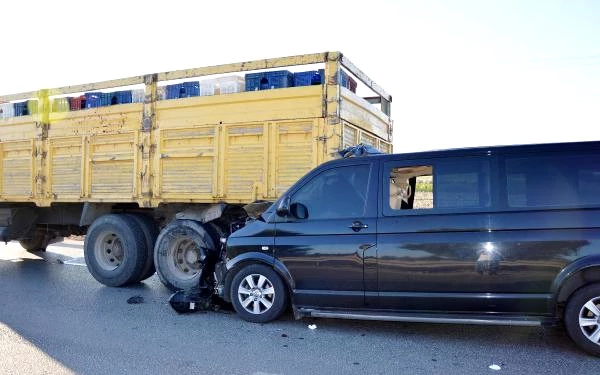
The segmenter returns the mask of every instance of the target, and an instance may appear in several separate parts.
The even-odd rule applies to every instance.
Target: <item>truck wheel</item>
[[[288,298],[286,288],[280,276],[272,269],[264,265],[258,264],[253,264],[245,267],[236,273],[231,283],[230,296],[233,306],[238,315],[244,320],[256,323],[264,323],[276,319],[282,314],[286,307]]]
[[[108,214],[100,217],[94,221],[88,230],[84,244],[84,254],[87,266],[93,277],[101,283],[108,286],[121,286],[136,282],[140,279],[147,258],[146,243],[142,230],[134,219],[127,215]]]
[[[46,232],[42,231],[36,231],[34,236],[30,239],[23,239],[19,240],[20,245],[28,252],[35,252],[39,251],[44,252],[49,244],[50,240],[49,236]]]
[[[147,255],[146,263],[144,265],[139,281],[145,280],[150,277],[155,273],[154,256],[153,257],[155,243],[158,236],[158,228],[151,218],[142,214],[131,214],[130,217],[134,219],[141,229],[145,239],[145,248]]]
[[[567,331],[575,343],[581,348],[591,354],[596,356],[600,356],[600,283],[595,283],[584,287],[576,291],[570,298],[567,304],[564,315],[564,320]]]
[[[157,274],[164,285],[172,290],[188,290],[198,287],[202,276],[202,271],[206,263],[216,256],[217,250],[210,236],[200,224],[191,220],[176,220],[162,230],[157,239],[154,251],[154,261]]]

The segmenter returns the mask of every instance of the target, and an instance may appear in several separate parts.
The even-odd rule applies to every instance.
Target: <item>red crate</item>
[[[70,110],[73,111],[80,110],[85,108],[85,103],[86,99],[84,95],[77,97],[71,97],[69,98]]]

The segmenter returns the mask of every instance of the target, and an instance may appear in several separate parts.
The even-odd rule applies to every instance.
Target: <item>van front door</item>
[[[375,268],[376,236],[376,189],[372,188],[372,181],[376,178],[376,165],[366,162],[323,170],[295,191],[290,192],[290,204],[303,204],[307,209],[308,217],[303,219],[294,218],[290,215],[279,220],[275,225],[275,255],[288,269],[294,281],[294,305],[305,306],[340,308],[359,308],[365,305],[365,290],[376,293],[376,272]]]

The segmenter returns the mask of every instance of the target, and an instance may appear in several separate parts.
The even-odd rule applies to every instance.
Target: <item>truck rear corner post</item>
[[[51,242],[65,236],[86,234],[85,255],[91,274],[105,285],[118,286],[138,282],[152,275],[156,268],[162,283],[175,290],[197,283],[205,263],[215,261],[220,237],[226,237],[234,224],[247,218],[243,206],[253,202],[272,202],[306,172],[335,156],[337,150],[360,143],[368,144],[384,152],[392,152],[391,96],[338,52],[325,52],[159,73],[114,80],[4,96],[0,97],[0,105],[16,107],[15,116],[0,116],[0,238],[5,241],[17,240],[29,251],[43,250]],[[355,94],[357,79],[370,96],[362,97]],[[118,87],[135,88],[131,91],[109,91]],[[247,72],[245,89],[240,83]]]

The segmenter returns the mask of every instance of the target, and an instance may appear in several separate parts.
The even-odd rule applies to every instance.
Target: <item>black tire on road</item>
[[[117,287],[137,282],[141,277],[147,259],[146,242],[142,229],[132,217],[122,214],[107,214],[96,219],[89,228],[84,243],[84,256],[89,271],[96,280],[105,285]]]
[[[214,261],[218,251],[213,240],[200,223],[190,220],[175,220],[160,231],[154,250],[154,261],[157,274],[164,285],[171,290],[188,290],[198,287],[204,266],[208,261]]]
[[[564,314],[564,321],[567,332],[572,339],[580,348],[593,355],[600,356],[600,283],[595,283],[586,286],[576,291],[569,299]]]
[[[231,284],[230,295],[231,301],[234,308],[238,315],[244,320],[255,323],[265,323],[279,318],[286,308],[288,303],[288,296],[287,289],[279,275],[271,268],[265,265],[259,264],[251,264],[240,269],[234,276]]]
[[[154,258],[153,254],[154,252],[154,248],[159,232],[157,226],[151,218],[143,214],[130,214],[129,216],[135,220],[141,229],[145,239],[145,250],[147,254],[147,258],[140,277],[138,281],[143,281],[150,277],[155,273]]]

